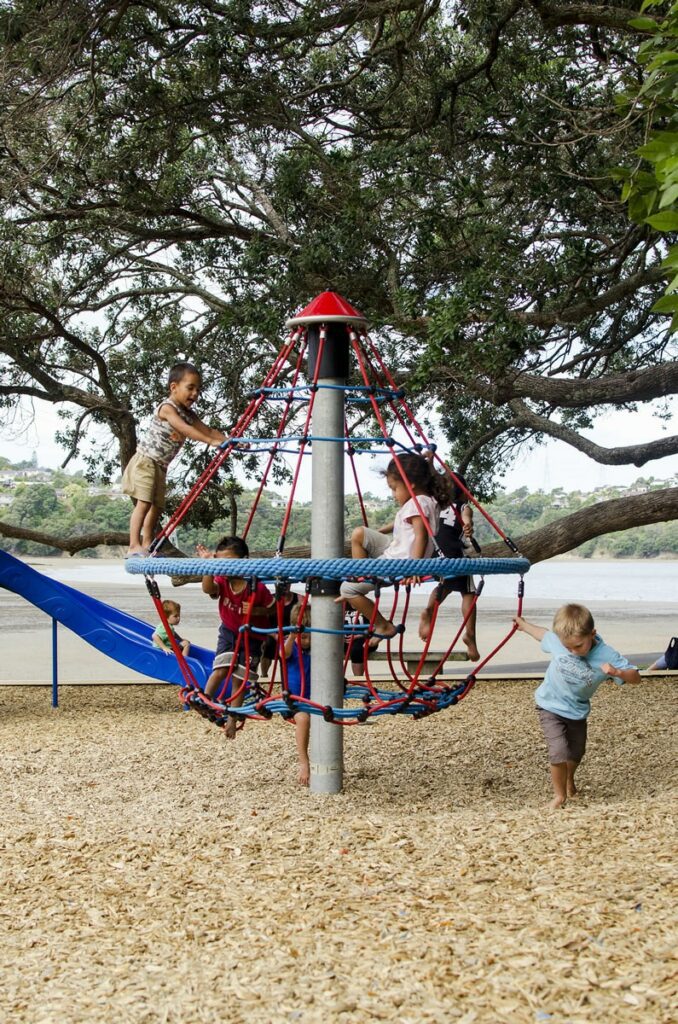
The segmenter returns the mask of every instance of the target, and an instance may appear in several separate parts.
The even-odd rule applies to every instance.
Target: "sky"
[[[567,492],[576,490],[591,491],[607,485],[628,486],[643,475],[665,480],[678,474],[678,455],[641,467],[612,467],[599,465],[561,442],[548,443],[519,457],[504,479],[503,486],[508,492],[526,486],[532,492],[540,490],[548,492],[560,487]],[[54,434],[59,425],[56,409],[41,403],[31,424],[24,419],[23,427],[17,422],[12,429],[3,429],[0,453],[14,462],[29,459],[35,451],[39,465],[55,469],[64,461],[65,453],[54,441]],[[676,418],[666,422],[655,420],[646,409],[634,414],[612,411],[598,419],[594,430],[587,432],[596,442],[604,447],[627,445],[656,438],[663,429],[668,434],[676,433]],[[386,495],[388,491],[378,471],[386,465],[387,459],[371,461],[366,472],[361,473],[362,490]],[[310,500],[310,483],[304,479],[297,492],[298,500]],[[84,463],[75,458],[69,462],[67,469],[70,473],[84,468]],[[347,490],[350,478],[347,471]]]

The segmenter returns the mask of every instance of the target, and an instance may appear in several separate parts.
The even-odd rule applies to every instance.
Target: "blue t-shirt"
[[[584,657],[570,653],[553,631],[548,631],[541,641],[541,649],[554,656],[547,669],[544,680],[535,693],[535,699],[538,707],[571,720],[582,720],[590,714],[590,699],[607,676],[601,669],[601,664],[608,662],[618,669],[635,668],[630,662],[596,635],[592,648]],[[624,681],[614,676],[614,681],[621,685]]]
[[[299,657],[299,649],[296,641],[291,654],[287,661],[287,687],[291,695],[301,696],[309,700],[311,685],[311,659],[310,654],[305,651],[302,654],[304,674],[303,677],[303,693],[302,690],[302,678]]]

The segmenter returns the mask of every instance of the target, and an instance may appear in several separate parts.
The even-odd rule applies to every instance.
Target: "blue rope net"
[[[407,684],[394,691],[379,686],[369,679],[364,683],[345,682],[344,695],[347,705],[340,707],[323,706],[304,696],[294,696],[283,690],[281,695],[272,695],[272,685],[263,688],[256,675],[237,663],[236,656],[222,690],[226,698],[210,699],[191,681],[181,690],[182,703],[219,727],[226,726],[230,716],[243,722],[249,719],[270,719],[275,713],[290,721],[300,711],[340,725],[356,724],[387,715],[403,714],[417,720],[454,706],[470,691],[476,680],[475,674],[449,682],[442,677],[442,661],[431,677],[425,680],[417,670]],[[281,601],[291,583],[304,582],[308,590],[315,579],[337,582],[358,577],[374,581],[375,587],[394,586],[398,590],[402,581],[414,576],[429,576],[440,582],[473,572],[485,574],[525,574],[530,568],[528,560],[520,557],[505,559],[333,559],[329,560],[284,558],[258,559],[151,558],[127,560],[127,570],[133,574],[144,574],[147,580],[156,575],[175,575],[178,569],[189,575],[219,575],[246,580],[252,589],[257,582],[274,583]],[[279,651],[290,634],[324,632],[309,626],[256,627],[248,620],[240,629],[240,643],[246,635],[252,638],[275,637]],[[341,632],[349,644],[356,636],[365,641],[370,635],[367,624],[347,623]],[[230,698],[239,685],[244,691],[243,703],[237,707],[231,705]]]

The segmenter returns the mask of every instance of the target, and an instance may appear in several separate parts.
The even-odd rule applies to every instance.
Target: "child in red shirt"
[[[264,584],[257,583],[253,593],[247,580],[234,577],[204,575],[202,579],[202,591],[218,601],[219,614],[221,621],[212,672],[205,686],[205,696],[215,699],[228,675],[232,675],[234,696],[229,706],[241,706],[244,694],[243,680],[247,678],[255,682],[258,677],[256,672],[261,654],[262,640],[258,634],[250,634],[248,639],[249,655],[249,666],[245,660],[245,634],[240,634],[240,628],[246,621],[248,605],[253,601],[250,619],[251,624],[265,625],[275,602],[275,598]],[[249,550],[245,541],[240,537],[226,536],[217,543],[214,554],[202,545],[197,546],[197,553],[202,558],[249,558]],[[235,738],[236,719],[231,715],[225,728],[227,738]],[[236,648],[238,664],[231,669]]]

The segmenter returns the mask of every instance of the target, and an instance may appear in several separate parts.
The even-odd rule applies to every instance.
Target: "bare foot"
[[[431,612],[426,608],[421,614],[419,624],[418,636],[425,642],[429,637],[431,629]]]
[[[567,789],[567,799],[577,799],[579,795],[578,791],[574,784],[568,784]]]
[[[556,810],[561,808],[566,805],[566,796],[555,796],[554,798],[547,806],[548,809]]]
[[[380,635],[379,637],[375,636],[371,637],[367,645],[372,649],[378,646],[382,639],[391,639],[398,634],[399,631],[393,623],[383,618],[382,621],[375,624],[375,629]]]
[[[480,658],[480,654],[477,647],[475,639],[467,635],[462,638],[467,650],[469,657],[471,661],[478,661]]]
[[[308,759],[304,759],[306,760],[300,761],[298,775],[298,781],[300,785],[307,786],[309,785],[310,775],[310,764]]]
[[[224,727],[224,735],[226,739],[232,740],[236,738],[236,733],[237,719],[233,716],[229,716],[228,720]]]

